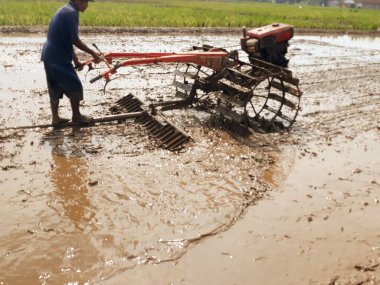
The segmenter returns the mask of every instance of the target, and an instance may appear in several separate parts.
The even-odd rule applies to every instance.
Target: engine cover
[[[283,67],[287,67],[288,61],[285,56],[287,52],[288,42],[294,35],[294,30],[293,26],[286,24],[278,23],[269,25],[253,29],[247,31],[244,29],[243,33],[243,37],[241,40],[241,46],[242,50],[246,52],[251,57],[258,58]]]
[[[277,23],[269,25],[253,29],[246,32],[246,37],[251,38],[259,39],[261,43],[262,47],[265,42],[273,44],[277,43],[281,43],[281,42],[290,40],[293,36],[294,35],[294,31],[293,27],[287,24]]]

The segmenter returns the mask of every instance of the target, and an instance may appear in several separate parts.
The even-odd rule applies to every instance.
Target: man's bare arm
[[[94,58],[96,63],[100,62],[101,60],[101,59],[97,53],[93,50],[91,49],[84,43],[78,38],[74,40],[73,44],[79,49],[89,54]]]

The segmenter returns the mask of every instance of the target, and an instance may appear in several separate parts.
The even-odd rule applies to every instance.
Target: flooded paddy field
[[[378,79],[380,68],[380,38],[363,37],[295,36],[289,50],[290,66],[304,93],[297,122],[289,133],[253,134],[243,142],[224,130],[206,113],[192,109],[166,112],[167,118],[193,138],[179,153],[162,149],[146,130],[131,120],[120,124],[105,124],[87,128],[10,130],[5,128],[50,123],[50,109],[43,66],[39,59],[44,36],[2,35],[0,42],[0,97],[0,284],[329,284],[380,284],[380,83]],[[109,83],[105,95],[101,81],[91,85],[88,81],[100,71],[80,72],[85,92],[83,113],[97,117],[110,114],[109,108],[119,99],[131,92],[146,103],[168,100],[174,97],[173,81],[175,65],[157,65],[144,67],[119,69],[125,76]],[[208,44],[237,50],[240,34],[222,35],[182,36],[160,35],[147,36],[85,35],[84,42],[97,44],[103,51],[182,51],[194,45]],[[71,117],[69,102],[66,97],[61,103],[60,111],[63,116]]]

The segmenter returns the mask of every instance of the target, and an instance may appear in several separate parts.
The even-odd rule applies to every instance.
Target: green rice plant
[[[380,10],[352,9],[310,6],[291,5],[244,1],[222,1],[160,0],[146,0],[142,1],[122,0],[104,1],[98,0],[94,3],[90,3],[89,9],[80,17],[81,25],[87,26],[158,27],[239,27],[243,26],[254,27],[277,22],[283,22],[293,25],[298,28],[311,28],[345,30],[349,29],[366,30],[377,30],[380,26]],[[45,26],[49,24],[52,16],[59,7],[63,5],[66,1],[41,1],[37,0],[21,1],[14,0],[8,1],[0,0],[0,25],[20,26]]]

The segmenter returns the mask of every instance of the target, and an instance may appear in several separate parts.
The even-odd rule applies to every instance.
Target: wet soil
[[[139,34],[137,35],[146,34],[157,34],[155,35],[164,34],[192,35],[211,34],[235,34],[242,35],[242,27],[126,27],[120,26],[116,27],[100,26],[81,26],[80,30],[82,34]],[[295,28],[295,33],[299,35],[301,34],[306,35],[318,34],[321,35],[353,35],[380,36],[380,30],[339,30],[327,29]],[[48,26],[0,26],[0,33],[5,34],[23,33],[32,34],[46,34]]]
[[[290,133],[251,134],[246,145],[215,123],[206,112],[191,109],[168,112],[167,117],[194,139],[181,152],[170,152],[161,148],[142,127],[132,121],[85,128],[12,130],[3,128],[50,123],[50,116],[44,71],[39,59],[44,36],[7,35],[1,37],[0,122],[2,128],[0,136],[0,284],[319,284],[380,284],[380,278],[380,107],[380,84],[378,80],[380,65],[380,39],[357,36],[296,36],[290,46],[291,70],[300,79],[303,96],[298,120]],[[81,75],[85,90],[83,112],[97,117],[108,114],[113,103],[130,92],[147,103],[172,99],[175,90],[171,85],[175,65],[157,66],[120,69],[123,77],[111,82],[103,95],[101,81],[91,85],[88,80],[100,70]],[[234,34],[217,36],[209,35],[163,36],[90,34],[83,38],[88,43],[96,42],[103,51],[181,51],[205,43],[230,49],[238,48],[240,38]],[[70,117],[69,100],[63,99],[60,110],[63,116]]]

